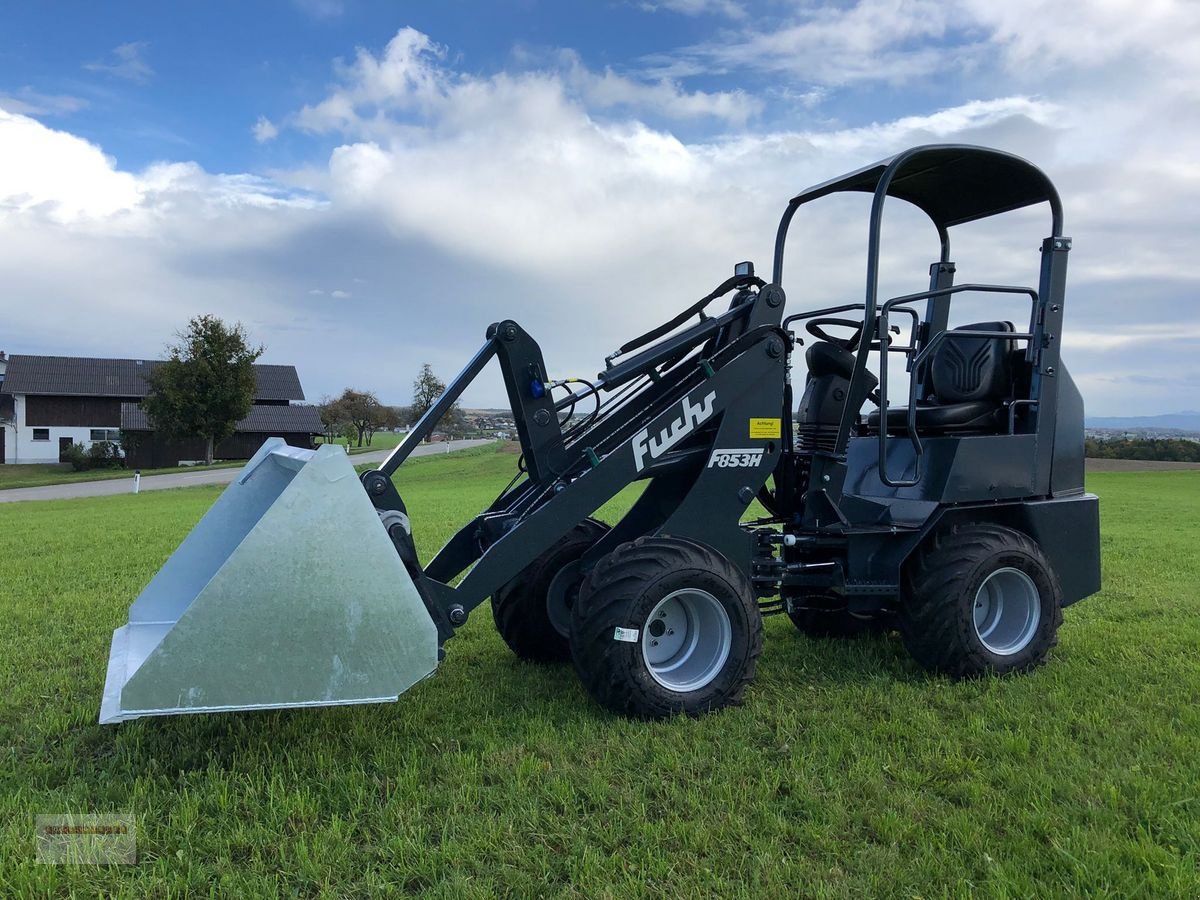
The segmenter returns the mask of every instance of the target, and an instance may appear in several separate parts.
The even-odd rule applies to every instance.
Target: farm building
[[[109,359],[15,354],[7,358],[0,393],[0,460],[6,463],[58,463],[73,442],[88,446],[99,441],[119,442],[122,431],[136,436],[125,450],[128,466],[160,467],[205,457],[201,441],[168,442],[155,434],[139,404],[149,391],[145,378],[160,362],[155,360]],[[278,436],[297,446],[311,446],[313,436],[323,431],[316,407],[297,404],[305,397],[294,365],[255,365],[257,384],[251,413],[237,424],[235,434],[215,447],[217,459],[248,459],[268,436]]]

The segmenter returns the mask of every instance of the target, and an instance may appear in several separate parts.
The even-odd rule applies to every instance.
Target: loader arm
[[[706,318],[614,364],[615,353],[590,388],[556,404],[551,397],[540,347],[517,323],[507,319],[488,328],[485,344],[380,468],[362,475],[362,483],[382,518],[401,511],[388,531],[438,629],[440,645],[467,621],[467,615],[575,526],[630,484],[645,479],[651,481],[640,500],[589,557],[622,540],[659,532],[700,540],[728,556],[749,578],[754,540],[737,524],[782,455],[781,407],[789,336],[779,329],[783,292],[770,285],[757,293],[743,288],[727,312]],[[525,460],[526,476],[457,532],[424,568],[418,562],[407,513],[390,477],[493,357],[498,358]],[[564,432],[557,411],[599,392],[622,392],[610,410]],[[450,584],[470,568],[458,585]]]

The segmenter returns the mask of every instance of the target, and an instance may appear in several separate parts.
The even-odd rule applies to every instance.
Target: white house
[[[159,363],[154,360],[114,359],[25,355],[15,354],[0,363],[0,462],[9,463],[59,463],[65,450],[75,442],[87,446],[100,441],[117,442],[122,428],[150,432],[144,416],[127,425],[124,420],[138,417],[138,404],[149,391],[144,377]],[[294,365],[256,365],[255,415],[248,416],[226,458],[239,458],[251,443],[250,456],[267,435],[258,431],[265,412],[258,407],[272,407],[264,428],[305,446],[322,429],[315,407],[290,405],[305,398]],[[139,453],[154,459],[156,465],[174,465],[178,458],[168,459],[175,449],[153,440],[143,441]]]

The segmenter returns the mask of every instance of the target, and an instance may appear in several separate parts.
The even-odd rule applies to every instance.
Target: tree
[[[404,427],[412,425],[415,421],[411,407],[407,406],[395,406],[390,408],[395,418],[395,427]]]
[[[418,420],[427,412],[446,389],[445,384],[438,379],[429,363],[424,363],[418,376],[413,383],[413,400],[411,408],[411,413],[414,421]]]
[[[186,329],[178,334],[179,343],[168,347],[168,359],[153,369],[147,378],[149,392],[142,405],[155,429],[170,439],[201,438],[205,443],[205,462],[212,463],[215,444],[232,434],[238,420],[249,414],[256,386],[254,364],[264,351],[263,346],[251,346],[240,322],[231,327],[213,315],[201,315],[191,319]]]
[[[437,378],[429,363],[424,363],[413,385],[413,399],[410,413],[413,424],[419,421],[445,391],[446,385]],[[435,429],[443,423],[455,424],[462,421],[463,416],[458,404],[456,402],[449,411],[434,425]]]
[[[389,410],[378,399],[373,393],[346,388],[337,400],[333,401],[331,414],[340,417],[338,421],[351,426],[358,447],[362,447],[373,433],[386,425],[390,418]]]
[[[334,398],[324,397],[318,405],[318,413],[324,427],[324,436],[327,442],[334,442],[343,432],[344,427],[348,424],[345,407],[341,398]]]
[[[371,440],[376,430],[389,429],[393,429],[398,427],[402,424],[403,420],[397,407],[387,406],[381,406],[378,418],[368,430],[367,441],[368,445],[371,445]]]

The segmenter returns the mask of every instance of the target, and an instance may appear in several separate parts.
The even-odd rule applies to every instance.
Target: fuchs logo
[[[761,463],[764,452],[762,448],[750,448],[746,449],[715,449],[707,466],[724,468],[733,467],[756,467]]]
[[[712,415],[717,394],[711,390],[703,399],[696,403],[686,396],[682,402],[682,415],[671,423],[655,438],[650,438],[648,428],[641,431],[634,438],[632,446],[636,470],[640,472],[645,467],[647,454],[653,461],[680,442]]]

